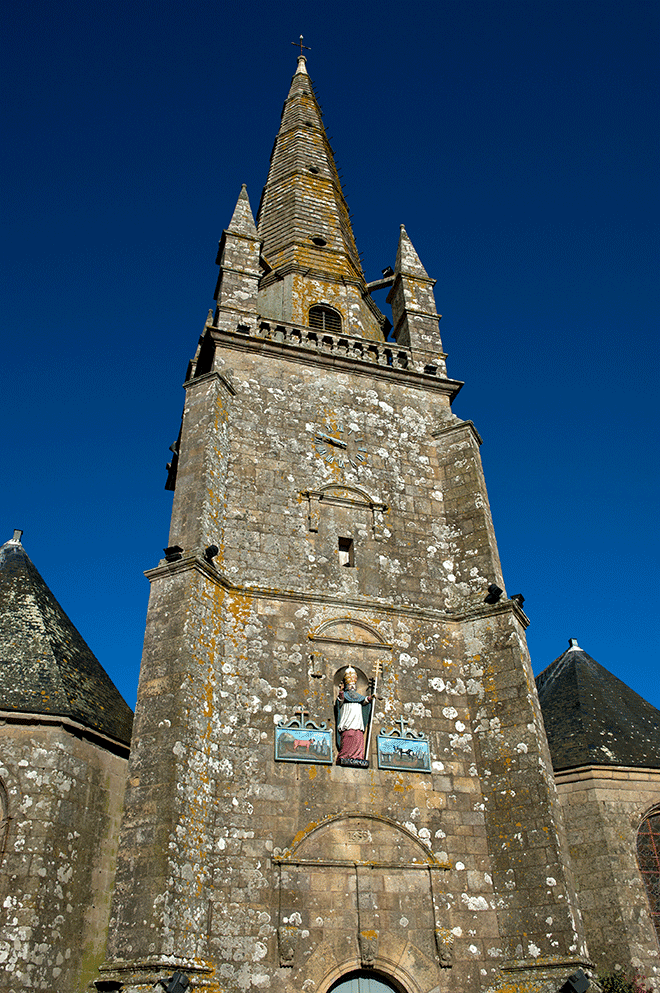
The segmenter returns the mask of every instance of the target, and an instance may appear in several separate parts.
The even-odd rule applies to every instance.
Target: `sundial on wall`
[[[344,468],[350,465],[355,469],[366,462],[367,456],[367,450],[364,438],[351,428],[346,429],[341,422],[336,429],[325,427],[314,435],[314,445],[317,453],[327,465],[336,465],[340,468]]]

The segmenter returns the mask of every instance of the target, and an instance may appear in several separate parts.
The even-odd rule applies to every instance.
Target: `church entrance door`
[[[336,982],[331,988],[329,993],[399,993],[394,987],[381,978],[377,978],[373,973],[364,971],[358,971],[352,973]]]

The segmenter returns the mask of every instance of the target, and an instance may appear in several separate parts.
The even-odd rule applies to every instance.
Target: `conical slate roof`
[[[301,55],[284,108],[280,126],[271,157],[270,166],[257,217],[258,236],[263,240],[262,252],[270,266],[274,268],[296,264],[328,272],[336,277],[365,281],[341,184],[322,119],[322,115],[305,66],[305,58]],[[314,238],[323,239],[325,251],[321,252],[315,246]]]
[[[57,601],[28,556],[21,543],[19,530],[12,539],[0,547],[0,710],[63,716],[126,744],[130,743],[133,713]]]
[[[660,712],[592,658],[572,638],[568,649],[535,678],[554,769],[559,770],[582,765],[617,765],[660,769]]]

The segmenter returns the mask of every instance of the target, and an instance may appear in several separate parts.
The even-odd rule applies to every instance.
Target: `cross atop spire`
[[[311,48],[303,45],[303,35],[301,34],[299,38],[299,42],[292,42],[293,45],[300,48],[300,57],[304,57],[303,54],[303,49],[311,51]]]

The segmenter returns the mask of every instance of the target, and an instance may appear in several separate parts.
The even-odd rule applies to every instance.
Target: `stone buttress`
[[[409,993],[495,989],[556,990],[587,959],[564,845],[561,819],[525,638],[526,616],[504,587],[474,426],[453,416],[450,405],[462,384],[447,377],[431,281],[403,229],[394,269],[368,285],[360,265],[339,178],[302,56],[285,105],[256,224],[244,188],[220,246],[217,300],[189,369],[182,429],[170,477],[175,502],[166,557],[148,573],[151,589],[107,963],[100,988],[141,991],[180,970],[196,987],[230,991],[257,989],[327,993],[334,981],[360,970]],[[378,670],[377,700],[365,760],[338,766],[333,710],[345,668],[352,664],[363,696]],[[373,301],[372,290],[390,286],[391,326]]]

